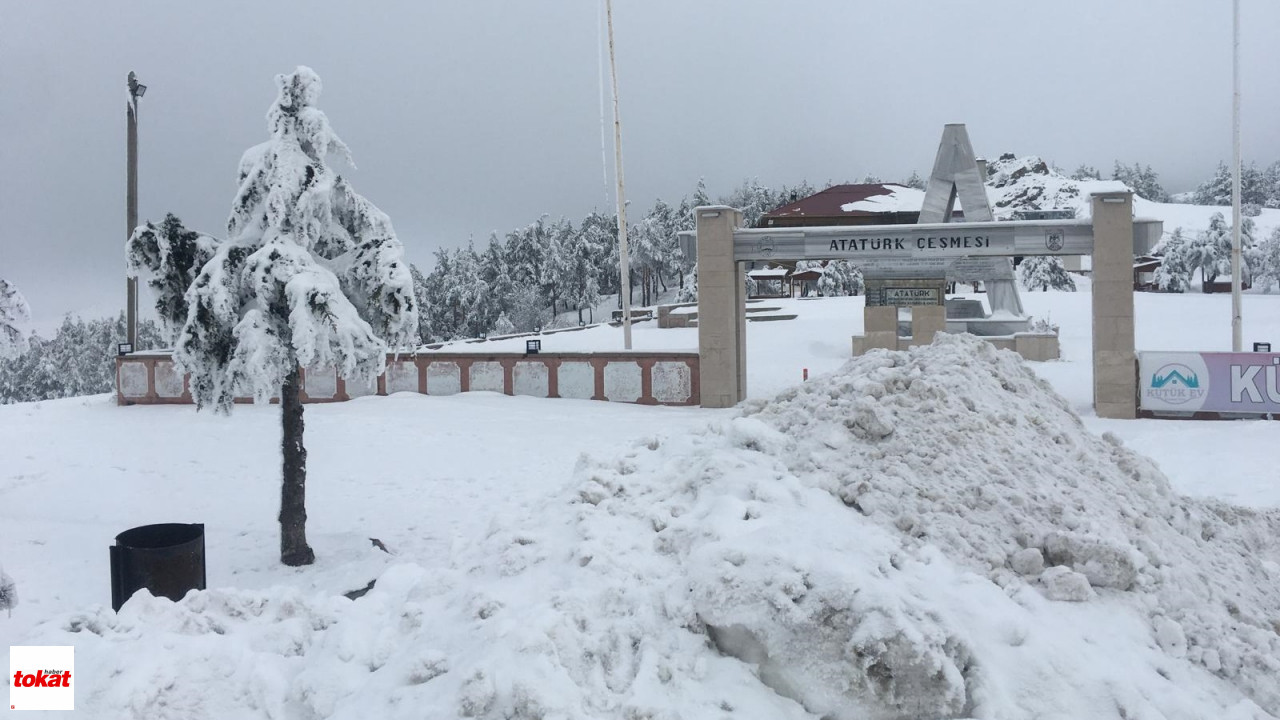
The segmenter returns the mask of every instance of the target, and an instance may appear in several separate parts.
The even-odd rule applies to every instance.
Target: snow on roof
[[[755,269],[747,272],[748,276],[753,278],[768,279],[778,279],[785,278],[791,271],[790,269],[781,267],[775,268],[765,268]]]
[[[863,216],[894,212],[919,212],[922,207],[924,192],[895,183],[875,183],[871,184],[851,184],[837,185],[805,198],[799,199],[765,214],[764,218],[797,217],[818,217]]]
[[[898,212],[918,212],[922,209],[925,192],[914,188],[894,184],[880,185],[884,192],[868,196],[864,199],[843,204],[840,209],[844,212],[864,212],[875,213]]]

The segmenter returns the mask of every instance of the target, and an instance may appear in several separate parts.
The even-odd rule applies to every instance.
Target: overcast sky
[[[326,87],[318,104],[353,151],[358,169],[345,171],[356,189],[389,214],[412,262],[429,267],[433,250],[521,227],[544,213],[578,219],[593,208],[609,209],[602,172],[597,17],[601,0],[401,2],[43,2],[0,0],[0,274],[25,291],[41,329],[70,311],[99,315],[124,308],[125,76],[132,69],[149,88],[140,109],[140,221],[175,212],[190,226],[219,236],[225,227],[240,153],[267,138],[265,112],[275,96],[273,76],[303,63],[317,70]],[[658,197],[677,199],[704,177],[713,198],[750,176],[769,184],[855,179],[872,172],[891,180],[929,170],[943,124],[964,121],[979,155],[1037,154],[1068,169],[1087,162],[1107,172],[1115,159],[1151,164],[1170,191],[1190,189],[1231,153],[1231,2],[1227,0],[1102,0],[942,2],[615,0],[615,23],[628,199],[642,211]],[[1246,157],[1267,163],[1280,158],[1280,2],[1242,0],[1243,137]]]

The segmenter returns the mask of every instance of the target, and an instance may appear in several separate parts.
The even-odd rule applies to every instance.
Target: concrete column
[[[936,335],[946,331],[945,305],[933,305],[931,306],[916,306],[912,308],[912,345],[928,345],[932,343]]]
[[[745,273],[733,257],[733,230],[742,223],[742,213],[722,205],[695,208],[697,243],[699,358],[701,406],[711,408],[732,407],[745,398],[746,384],[745,308]]]
[[[1092,207],[1094,240],[1092,286],[1094,404],[1097,415],[1104,418],[1131,419],[1136,417],[1137,382],[1134,332],[1132,192],[1110,192],[1093,194]]]

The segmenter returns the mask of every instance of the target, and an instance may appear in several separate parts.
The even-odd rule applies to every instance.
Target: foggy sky
[[[0,0],[0,275],[24,290],[42,331],[70,310],[94,316],[117,312],[124,306],[125,76],[132,69],[149,89],[140,106],[139,222],[175,212],[191,227],[222,236],[242,151],[267,139],[265,112],[275,96],[273,76],[309,64],[325,82],[319,106],[352,150],[358,169],[340,169],[360,192],[389,214],[412,262],[428,268],[434,249],[507,232],[546,213],[573,218],[613,207],[602,173],[597,16],[603,0],[363,2],[43,2]],[[943,124],[964,121],[979,155],[1037,154],[1069,170],[1085,162],[1108,174],[1114,160],[1151,164],[1169,191],[1190,190],[1231,153],[1231,3],[1227,0],[1107,0],[942,2],[615,0],[615,23],[623,124],[624,171],[633,213],[691,192],[701,176],[715,198],[750,176],[769,184],[855,180],[870,172],[891,180],[929,171]],[[1242,0],[1243,152],[1261,164],[1280,159],[1280,2]]]

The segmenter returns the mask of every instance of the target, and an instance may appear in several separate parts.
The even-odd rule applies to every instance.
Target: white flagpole
[[[631,333],[629,262],[625,201],[619,106],[619,98],[613,29],[611,0],[606,0],[606,5],[613,102],[615,151],[615,170],[617,182],[617,200],[621,283],[620,288],[622,306],[624,337],[624,346],[627,351],[632,349]]]
[[[604,38],[605,26],[603,7],[597,3],[597,34],[598,66],[598,93],[602,166],[602,184],[605,200],[607,204],[609,189],[607,157],[604,69]]]
[[[1242,224],[1241,201],[1241,161],[1240,116],[1239,43],[1239,0],[1233,0],[1233,159],[1232,210],[1233,214],[1231,264],[1232,270],[1232,342],[1233,352],[1242,352],[1242,307],[1241,228]]]

